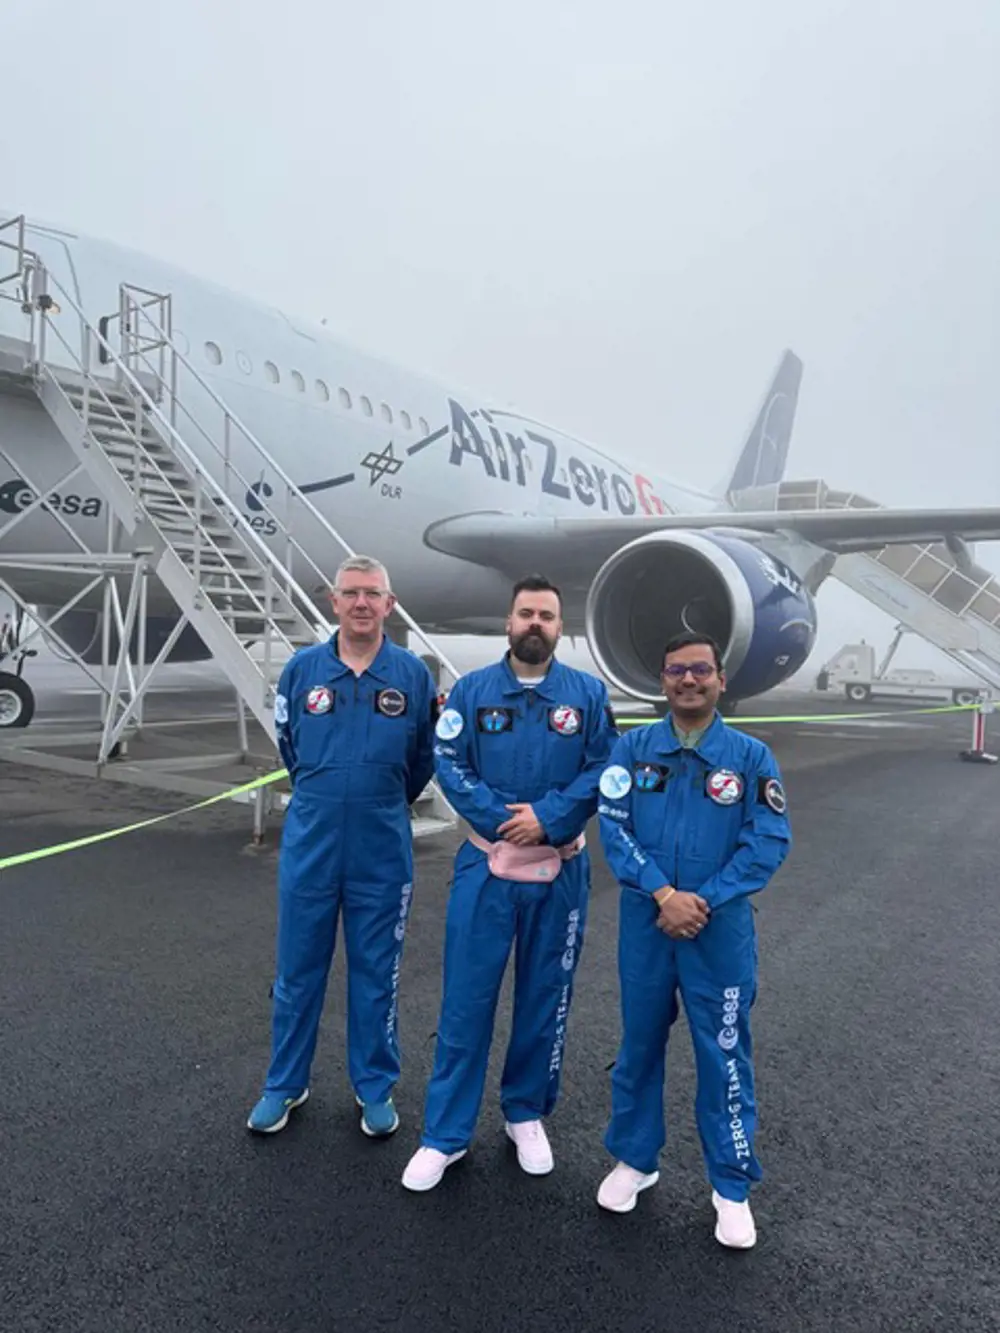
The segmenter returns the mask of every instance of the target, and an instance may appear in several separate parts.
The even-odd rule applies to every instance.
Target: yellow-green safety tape
[[[727,717],[726,722],[730,725],[738,725],[772,723],[821,723],[837,720],[871,720],[883,718],[964,711],[979,708],[978,702],[970,704],[956,704],[918,709],[900,709],[882,712],[867,712],[835,713],[816,715],[769,715],[754,717]],[[638,725],[658,720],[647,715],[635,718],[616,716],[616,721],[620,723]]]
[[[186,807],[142,820],[123,827],[109,830],[60,844],[0,859],[0,871],[58,854],[80,848],[136,831],[176,817],[202,809],[211,805],[257,789],[277,781],[287,775],[287,769],[282,769],[242,785],[212,796]]]
[[[0,858],[0,871],[125,835],[210,806],[271,784],[287,776],[287,770],[283,768],[250,782],[222,792],[180,809],[155,816],[118,828],[29,852]],[[898,709],[891,712],[772,716],[727,718],[727,724],[734,725],[773,723],[814,723],[860,718],[864,720],[892,717],[965,711],[979,707],[978,703],[941,706],[921,709]],[[616,721],[628,725],[651,724],[660,719],[646,715],[638,718],[616,717]]]

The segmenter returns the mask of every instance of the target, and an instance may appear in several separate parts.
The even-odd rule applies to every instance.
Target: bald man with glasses
[[[433,776],[437,695],[431,672],[421,658],[387,639],[383,626],[396,603],[384,565],[368,556],[354,556],[340,565],[332,593],[332,610],[340,623],[329,641],[297,651],[285,666],[278,685],[274,714],[278,745],[293,788],[282,835],[279,871],[277,966],[273,989],[272,1054],[263,1092],[248,1119],[249,1130],[275,1134],[309,1095],[309,1079],[340,917],[343,921],[348,981],[348,1068],[364,1134],[384,1138],[400,1124],[391,1094],[400,1072],[397,1013],[400,966],[412,895],[413,867],[411,807]]]

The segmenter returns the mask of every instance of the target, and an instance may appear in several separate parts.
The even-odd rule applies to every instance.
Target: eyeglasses
[[[705,679],[715,672],[715,664],[705,661],[683,664],[675,663],[664,666],[662,670],[662,676],[672,679],[681,679],[689,672],[697,679]]]
[[[361,597],[365,597],[374,601],[378,601],[390,595],[386,590],[349,588],[344,589],[336,588],[333,591],[339,596],[350,601],[356,601]]]

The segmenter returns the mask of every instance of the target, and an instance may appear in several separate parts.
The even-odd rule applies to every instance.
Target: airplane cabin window
[[[330,390],[322,379],[317,379],[315,385],[317,397],[324,402],[328,402],[330,398]]]
[[[404,428],[408,431],[412,429],[412,421],[409,413],[405,410],[401,410],[400,415]]]
[[[303,377],[298,370],[292,370],[291,377],[293,384],[296,390],[301,393],[305,393],[305,382]]]
[[[363,395],[360,399],[362,409],[365,415],[369,416],[373,415],[372,405],[368,397]]]
[[[392,423],[393,419],[392,409],[384,401],[381,405],[381,412],[383,419],[387,422]]]
[[[352,405],[352,401],[350,393],[345,388],[341,387],[338,391],[338,394],[340,405],[346,409],[350,409]]]
[[[421,416],[419,419],[419,425],[421,432],[425,435],[429,433],[429,426],[426,420]]]
[[[211,341],[205,342],[205,351],[206,357],[211,364],[216,365],[220,365],[222,361],[222,352],[218,345]]]
[[[278,369],[274,363],[267,360],[264,364],[265,375],[269,382],[276,384],[280,382],[280,375]]]

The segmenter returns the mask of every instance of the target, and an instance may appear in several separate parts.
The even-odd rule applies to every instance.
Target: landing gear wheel
[[[868,700],[870,696],[870,690],[868,686],[857,683],[852,683],[847,686],[845,691],[847,698],[854,702],[864,702]]]
[[[28,685],[19,677],[7,672],[0,671],[0,730],[27,727],[33,716],[35,705],[34,695]]]
[[[969,689],[958,689],[953,692],[953,702],[958,705],[970,705],[977,702],[978,695],[977,691]]]

